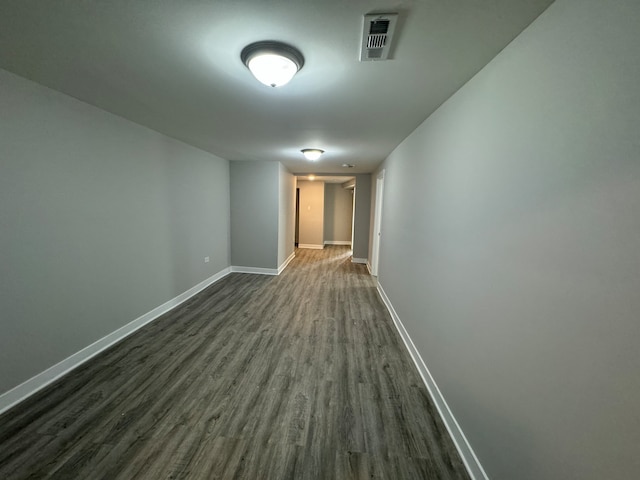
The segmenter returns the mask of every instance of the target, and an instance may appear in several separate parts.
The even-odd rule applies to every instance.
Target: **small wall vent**
[[[398,15],[394,13],[388,14],[373,14],[365,15],[364,17],[360,55],[360,61],[369,61],[384,60],[388,59],[392,38],[395,28]]]

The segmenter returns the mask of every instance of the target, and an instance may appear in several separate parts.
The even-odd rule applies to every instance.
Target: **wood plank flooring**
[[[469,479],[466,471],[376,291],[375,284],[363,265],[352,264],[346,247],[331,246],[323,250],[301,250],[283,274],[277,277],[242,274],[231,274],[0,417],[0,479],[182,479]]]

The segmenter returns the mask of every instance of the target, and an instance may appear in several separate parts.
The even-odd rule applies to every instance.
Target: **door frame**
[[[378,174],[376,178],[376,186],[374,212],[374,221],[372,253],[371,270],[371,274],[374,276],[378,276],[378,270],[381,236],[381,227],[382,211],[384,187],[384,182],[385,170],[383,169]]]

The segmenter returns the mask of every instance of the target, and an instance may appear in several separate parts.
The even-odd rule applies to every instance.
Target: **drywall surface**
[[[354,259],[362,259],[366,261],[369,255],[370,220],[371,202],[371,174],[359,174],[354,176],[356,177],[356,183],[354,197],[355,206],[354,213],[352,248]]]
[[[0,69],[0,249],[2,253],[0,280],[0,392],[5,392],[229,266],[229,162]]]
[[[318,247],[322,247],[324,243],[324,235],[323,231],[324,223],[324,182],[314,181],[298,181],[298,186],[300,194],[299,217],[299,246],[310,245]]]
[[[412,134],[385,160],[384,238],[381,254],[379,279],[491,480],[636,479],[640,470],[640,347],[640,133],[640,1],[603,2],[595,0],[559,0]]]
[[[295,177],[281,164],[279,164],[279,202],[278,225],[278,267],[282,266],[285,261],[292,255],[295,249],[294,239],[295,235],[295,198],[296,194]]]
[[[235,161],[230,163],[231,215],[231,262],[233,266],[238,266],[277,269],[278,265],[278,240],[280,163],[276,162],[242,161]]]
[[[345,189],[341,184],[329,183],[325,183],[324,206],[324,239],[325,243],[340,243],[351,242],[353,207],[353,189]]]

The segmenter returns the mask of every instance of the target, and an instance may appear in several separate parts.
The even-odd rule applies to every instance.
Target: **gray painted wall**
[[[231,262],[233,266],[240,266],[277,269],[278,265],[278,243],[280,162],[244,161],[235,161],[230,163],[231,217]]]
[[[370,219],[371,201],[371,174],[356,174],[356,184],[354,196],[355,207],[354,216],[354,228],[352,242],[353,258],[367,260],[369,253]]]
[[[279,208],[278,223],[279,227],[278,238],[278,267],[282,266],[295,250],[295,208],[296,186],[295,177],[281,164],[279,164]]]
[[[325,183],[324,204],[324,241],[329,243],[334,242],[351,242],[353,209],[353,190],[344,189],[341,184],[329,183]]]
[[[640,470],[640,347],[640,136],[640,1],[603,2],[596,0],[559,0],[412,134],[386,159],[384,212],[379,279],[488,474],[493,480],[636,479]]]
[[[297,185],[300,191],[299,220],[299,245],[306,245],[323,246],[324,236],[323,230],[324,224],[324,182],[314,181],[298,181]]]
[[[1,262],[0,285],[0,392],[5,392],[229,266],[229,162],[7,72],[0,70],[0,241]],[[210,256],[210,263],[204,263],[204,256]]]

